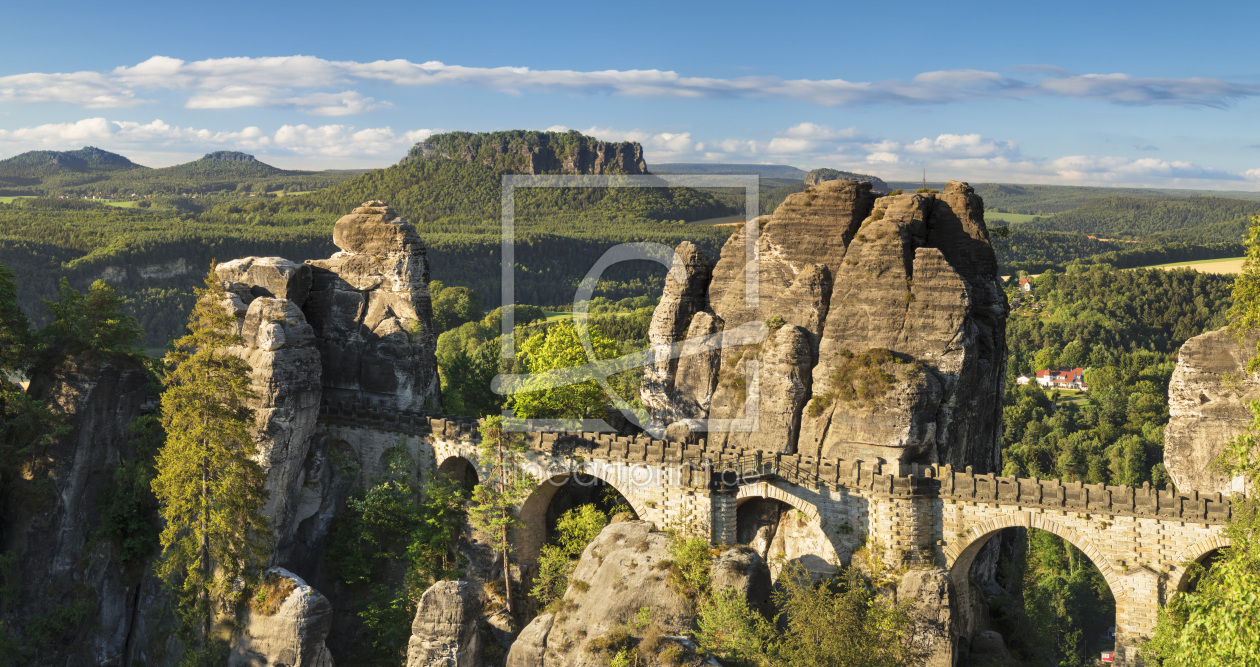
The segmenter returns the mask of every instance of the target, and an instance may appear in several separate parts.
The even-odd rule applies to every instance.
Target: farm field
[[[985,211],[985,217],[986,221],[991,221],[1000,220],[1015,224],[1027,222],[1038,217],[1050,217],[1027,214]]]
[[[1225,274],[1241,274],[1244,257],[1237,257],[1208,260],[1173,263],[1149,266],[1144,268],[1174,269],[1179,268],[1190,268],[1202,273]]]

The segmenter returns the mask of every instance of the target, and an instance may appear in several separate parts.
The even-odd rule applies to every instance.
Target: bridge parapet
[[[939,494],[944,498],[974,502],[1017,505],[1038,508],[1096,512],[1124,516],[1151,517],[1210,524],[1222,524],[1228,522],[1232,512],[1229,498],[1220,493],[1202,494],[1196,491],[1175,492],[1170,485],[1162,490],[1145,482],[1141,488],[1070,482],[1055,479],[1021,478],[974,473],[969,466],[964,472],[954,471],[950,465],[925,468],[923,473],[939,481]]]
[[[948,465],[919,466],[911,464],[823,458],[800,454],[784,455],[710,445],[702,438],[690,443],[596,432],[527,432],[526,443],[530,449],[556,455],[566,454],[631,463],[674,464],[700,468],[710,460],[716,475],[734,469],[751,458],[772,462],[777,478],[813,490],[847,488],[890,497],[934,496],[946,499],[1047,509],[1095,512],[1123,516],[1150,517],[1210,524],[1225,524],[1231,516],[1230,500],[1221,493],[1176,492],[1170,486],[1161,490],[1145,483],[1141,488],[975,473],[971,467],[959,472]],[[473,443],[479,441],[480,419],[439,414],[389,411],[354,403],[325,403],[321,406],[320,419],[332,423],[420,435],[426,434]]]

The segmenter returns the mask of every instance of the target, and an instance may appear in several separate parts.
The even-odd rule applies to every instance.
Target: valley
[[[1257,201],[1177,191],[962,183],[905,184],[839,170],[668,163],[655,172],[642,147],[562,131],[434,134],[392,166],[363,173],[282,171],[241,153],[213,153],[189,165],[151,170],[97,148],[0,160],[0,180],[23,193],[0,200],[0,323],[6,522],[0,566],[0,640],[17,664],[171,664],[180,651],[221,650],[227,664],[435,665],[447,654],[469,665],[687,665],[797,665],[809,660],[821,628],[842,626],[881,647],[877,664],[1091,664],[1105,650],[1131,665],[1160,641],[1165,596],[1191,589],[1229,541],[1232,481],[1200,465],[1246,426],[1246,345],[1222,343]],[[221,444],[241,500],[224,531],[255,569],[235,575],[250,594],[207,618],[200,645],[170,620],[185,601],[153,569],[173,559],[167,527],[175,525],[171,444],[197,430],[180,422],[178,373],[216,345],[182,338],[190,325],[202,342],[226,335],[222,368],[237,366],[238,413],[206,415],[247,436]],[[759,173],[763,186],[756,272],[751,273],[741,196],[715,188],[542,188],[516,194],[514,328],[502,329],[500,181],[505,174]],[[594,260],[618,244],[649,242],[675,249],[669,268],[641,260],[606,271],[579,319],[572,298]],[[1016,381],[1039,370],[1082,368],[1088,391],[1064,391]],[[607,378],[567,377],[568,368],[621,359]],[[496,377],[565,377],[502,395]],[[555,432],[513,436],[516,420],[556,420]]]

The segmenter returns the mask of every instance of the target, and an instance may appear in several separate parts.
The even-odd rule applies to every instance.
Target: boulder
[[[970,646],[970,657],[969,664],[973,667],[1010,667],[1018,664],[1014,659],[1005,645],[1002,635],[996,631],[986,630],[972,638]]]
[[[554,614],[541,615],[525,628],[509,652],[507,664],[511,667],[604,667],[610,656],[600,642],[619,635],[628,636],[641,652],[659,651],[672,643],[690,651],[678,638],[688,632],[696,620],[695,600],[676,592],[669,584],[669,538],[648,522],[636,520],[610,524],[587,546],[569,579],[570,584]],[[714,589],[734,588],[754,597],[754,604],[769,592],[769,575],[762,560],[745,548],[731,548],[719,555],[712,565]]]
[[[290,300],[301,308],[311,287],[311,268],[280,257],[246,257],[219,264],[215,268],[215,275],[229,285],[229,291],[238,294],[247,303],[256,297],[269,297]]]
[[[406,667],[482,667],[483,645],[477,622],[482,605],[471,583],[462,581],[442,581],[433,585],[423,594],[412,623],[412,634],[408,644]]]
[[[1260,398],[1260,376],[1246,373],[1246,364],[1255,355],[1257,334],[1253,333],[1240,342],[1229,330],[1222,329],[1199,335],[1186,341],[1182,347],[1169,386],[1169,422],[1165,430],[1164,464],[1178,489],[1183,492],[1194,490],[1202,494],[1219,492],[1227,494],[1243,491],[1241,478],[1230,479],[1215,470],[1214,465],[1228,440],[1246,431],[1254,418],[1246,404]]]
[[[274,568],[265,573],[262,591],[277,596],[289,591],[282,600],[267,600],[262,606],[253,600],[247,609],[240,634],[234,638],[229,663],[229,667],[333,667],[333,659],[324,642],[332,623],[333,608],[326,598],[300,578],[283,568]]]
[[[331,400],[375,404],[385,409],[419,411],[440,401],[436,357],[436,334],[433,326],[429,288],[429,270],[425,247],[413,226],[395,215],[385,203],[371,200],[336,222],[333,241],[341,250],[328,259],[307,261],[313,272],[312,289],[303,309],[315,332],[323,363],[324,395]]]

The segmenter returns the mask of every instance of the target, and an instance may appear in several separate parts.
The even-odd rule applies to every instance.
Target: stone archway
[[[1180,564],[1183,563],[1194,563],[1203,564],[1215,556],[1222,549],[1231,545],[1227,535],[1217,535],[1200,541],[1183,550],[1178,561],[1177,572],[1169,581],[1168,592],[1185,592],[1190,590],[1193,580],[1191,569]]]
[[[800,562],[814,576],[820,577],[833,575],[842,563],[839,550],[826,530],[816,505],[774,484],[763,482],[740,487],[736,495],[736,533],[741,543],[752,547],[766,559],[771,568],[772,578],[776,578],[782,566],[775,557],[780,556],[790,562]],[[765,514],[765,517],[749,517],[750,512]],[[781,512],[782,508],[791,508],[791,512]]]
[[[525,525],[517,533],[516,543],[518,560],[523,567],[533,566],[542,547],[547,541],[547,510],[556,495],[574,476],[585,473],[575,472],[567,472],[552,476],[537,485],[520,507],[519,516]],[[613,488],[624,498],[638,518],[648,517],[648,508],[636,494],[629,494],[603,477],[586,474],[586,476],[596,479]]]
[[[1100,550],[1091,538],[1044,515],[1039,515],[1035,521],[1026,512],[1018,515],[1005,515],[985,520],[974,525],[963,535],[959,545],[949,545],[944,550],[946,568],[949,572],[962,613],[970,615],[976,607],[976,601],[972,599],[973,590],[970,581],[971,569],[976,557],[988,542],[1002,530],[1010,528],[1029,528],[1043,530],[1064,539],[1084,554],[1103,577],[1115,602],[1115,626],[1117,658],[1123,661],[1124,643],[1134,634],[1125,622],[1128,615],[1129,592],[1119,574],[1103,556]],[[975,627],[975,619],[971,619],[969,626]]]
[[[444,477],[458,483],[463,490],[471,492],[474,487],[480,482],[481,472],[473,462],[461,455],[452,455],[441,461],[436,471],[438,477]]]

